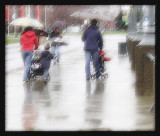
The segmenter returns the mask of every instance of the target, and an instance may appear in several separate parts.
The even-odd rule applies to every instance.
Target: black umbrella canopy
[[[66,23],[67,22],[63,21],[57,20],[59,21],[55,21],[51,26],[49,29],[49,31],[54,31],[55,28],[59,27],[63,27]]]
[[[43,36],[48,37],[48,32],[45,31],[40,29],[34,29],[33,31],[35,32],[36,36]]]

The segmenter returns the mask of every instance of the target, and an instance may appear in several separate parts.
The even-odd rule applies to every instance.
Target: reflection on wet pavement
[[[22,81],[23,69],[19,71],[14,71],[6,76],[6,130],[11,130],[20,131],[24,130],[45,131],[63,131],[67,130],[76,131],[82,130],[83,131],[99,130],[108,131],[120,131],[151,130],[155,130],[154,121],[154,112],[148,112],[149,109],[154,99],[153,96],[142,96],[137,94],[135,88],[135,75],[130,66],[128,56],[118,56],[118,42],[126,37],[123,35],[121,36],[115,36],[114,38],[104,37],[106,47],[104,48],[108,56],[112,58],[112,61],[105,63],[108,75],[109,75],[107,79],[101,80],[93,80],[87,81],[85,80],[84,59],[84,55],[83,46],[75,48],[72,52],[63,54],[61,58],[60,64],[57,65],[51,64],[50,73],[50,80],[47,85],[43,84],[41,81],[34,83],[23,83]]]
[[[85,111],[84,115],[85,121],[84,129],[95,129],[99,128],[102,123],[103,119],[102,115],[103,113],[103,99],[105,98],[103,98],[105,86],[104,81],[97,81],[93,82],[86,82],[86,90],[87,94],[85,107]]]

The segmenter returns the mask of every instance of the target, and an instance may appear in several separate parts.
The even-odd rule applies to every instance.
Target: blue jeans
[[[48,79],[49,73],[49,69],[44,69],[43,77],[44,79]]]
[[[27,80],[30,79],[30,71],[31,61],[33,53],[32,51],[25,50],[21,52],[22,59],[24,64],[24,71],[23,80]]]
[[[86,78],[90,78],[91,76],[90,68],[91,56],[92,58],[94,67],[96,71],[96,78],[99,78],[101,76],[99,63],[98,62],[99,51],[97,50],[85,50],[85,66]]]
[[[55,46],[51,46],[51,51],[53,55],[54,56],[57,52],[57,55],[55,59],[54,58],[53,62],[59,61],[60,57],[60,46],[56,45]]]

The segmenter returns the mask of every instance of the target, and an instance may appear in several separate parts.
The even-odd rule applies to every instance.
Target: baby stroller
[[[37,80],[41,80],[42,78],[43,72],[44,72],[40,63],[37,63],[37,61],[39,58],[42,52],[42,50],[38,50],[34,51],[31,63],[30,72],[31,76],[31,80],[33,81]]]
[[[100,67],[101,77],[101,78],[105,79],[104,78],[108,77],[108,74],[104,72],[106,71],[105,65],[105,61],[110,61],[111,59],[104,56],[105,52],[104,54],[104,51],[100,50],[102,51],[99,51],[99,53],[98,62]],[[93,68],[93,73],[92,71],[93,75],[92,73],[91,77],[93,79],[97,78],[96,77],[95,68]]]

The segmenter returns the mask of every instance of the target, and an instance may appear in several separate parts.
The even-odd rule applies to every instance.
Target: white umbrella
[[[27,17],[23,17],[25,18],[20,18],[13,20],[10,24],[10,25],[21,26],[25,27],[30,26],[38,28],[42,28],[43,26],[40,22],[34,19]]]
[[[107,15],[105,15],[93,9],[82,9],[84,10],[79,10],[73,13],[71,16],[76,17],[78,17],[84,19],[96,19],[106,21],[111,21],[111,18]]]

